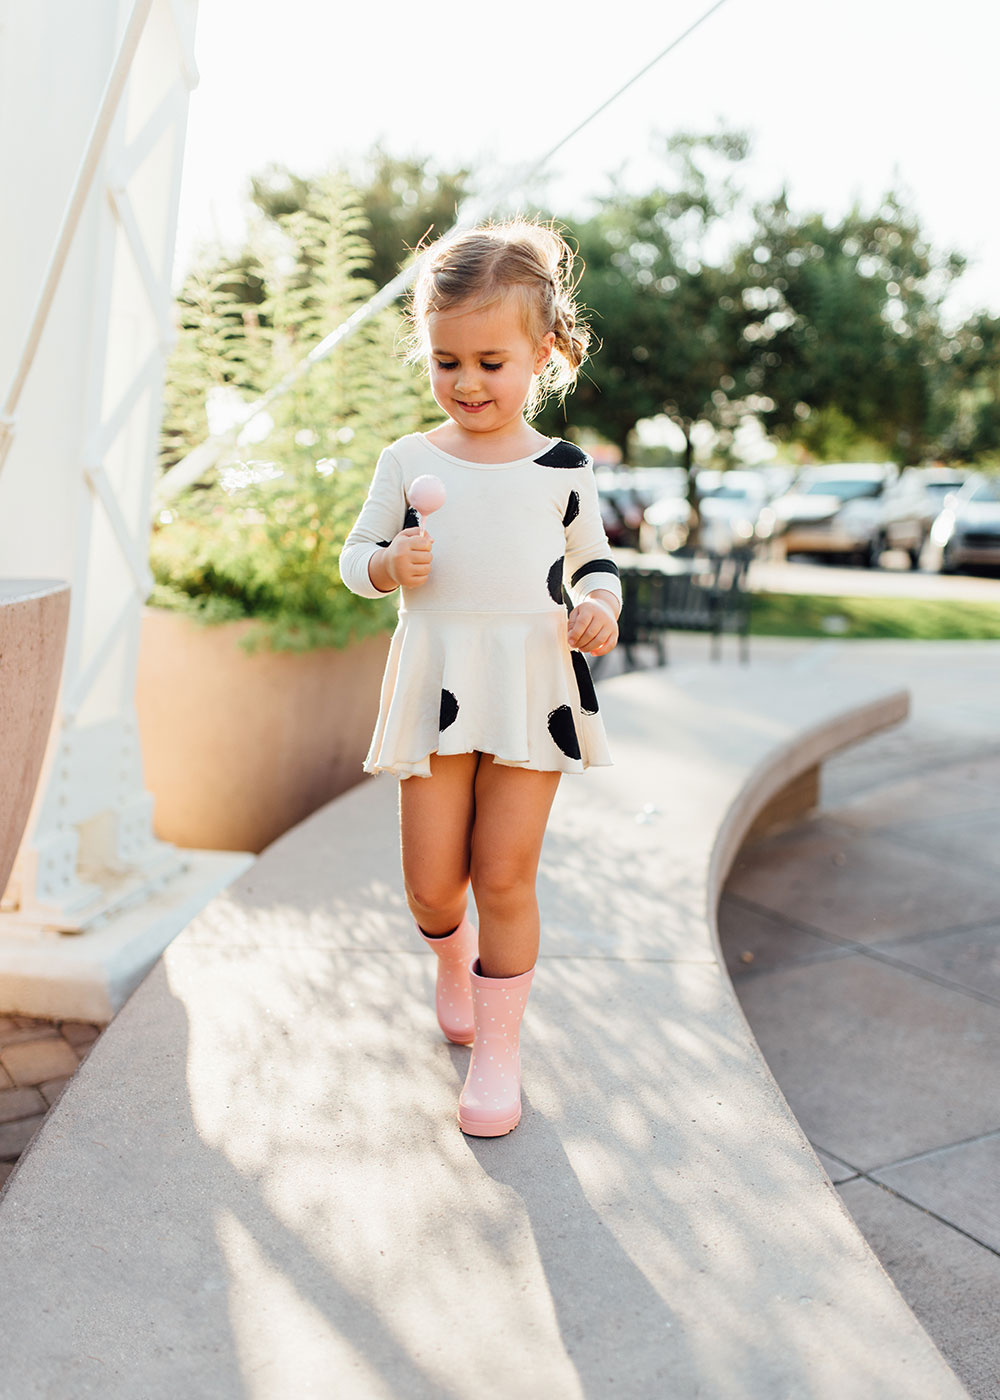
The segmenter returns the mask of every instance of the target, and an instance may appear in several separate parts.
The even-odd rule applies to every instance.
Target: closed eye
[[[458,361],[446,361],[438,359],[436,362],[437,367],[442,371],[449,372],[455,370],[458,366]],[[482,368],[487,371],[491,372],[500,371],[503,367],[502,362],[498,363],[492,363],[482,362]]]

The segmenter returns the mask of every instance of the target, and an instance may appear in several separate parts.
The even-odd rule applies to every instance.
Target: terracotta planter
[[[167,610],[145,609],[143,618],[136,695],[146,786],[154,798],[154,830],[158,837],[180,846],[258,852],[290,827],[365,777],[361,767],[375,723],[381,678],[390,641],[388,634],[365,640],[343,651],[324,649],[302,654],[260,652],[249,656],[237,643],[252,624],[244,621],[207,627]]]
[[[70,605],[69,584],[52,580],[4,580],[0,582],[0,896],[5,889],[28,820],[46,748],[61,677]]]

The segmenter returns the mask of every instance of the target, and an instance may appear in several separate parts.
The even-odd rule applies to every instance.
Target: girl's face
[[[499,435],[524,427],[523,411],[534,375],[539,373],[550,357],[555,337],[550,331],[537,346],[525,332],[516,298],[510,297],[488,308],[431,313],[428,317],[431,387],[436,402],[459,427],[478,436]]]

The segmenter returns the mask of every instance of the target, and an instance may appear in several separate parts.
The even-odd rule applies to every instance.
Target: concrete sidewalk
[[[843,666],[865,665],[904,680],[914,697],[910,721],[831,760],[824,768],[822,809],[816,817],[742,850],[720,905],[720,937],[742,1006],[773,1073],[851,1213],[912,1307],[976,1400],[995,1400],[1000,1393],[1000,984],[1000,647],[906,647],[862,643],[842,648]]]
[[[539,884],[547,938],[525,1029],[525,1120],[513,1136],[495,1141],[462,1138],[453,1114],[468,1052],[441,1042],[432,1013],[433,955],[416,946],[399,887],[393,785],[373,781],[288,834],[179,938],[99,1042],[9,1187],[0,1207],[0,1269],[24,1283],[0,1303],[0,1346],[17,1387],[2,1400],[51,1395],[279,1400],[287,1396],[509,1400],[511,1396],[710,1400],[943,1400],[965,1394],[863,1246],[754,1053],[705,931],[706,851],[691,843],[694,813],[713,831],[735,798],[748,751],[764,754],[795,730],[796,695],[819,695],[877,661],[893,686],[906,682],[901,650],[862,662],[859,646],[754,643],[758,667],[695,671],[624,676],[601,689],[617,764],[560,789]],[[769,673],[770,708],[741,733],[746,699]],[[972,676],[990,647],[928,657],[929,673],[948,656]],[[670,747],[669,705],[682,718],[686,748]],[[705,656],[706,638],[685,638],[685,655]]]

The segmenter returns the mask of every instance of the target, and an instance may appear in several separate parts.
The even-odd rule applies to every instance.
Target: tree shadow
[[[582,1396],[598,1399],[631,1393],[638,1376],[645,1396],[669,1381],[662,1339],[679,1320],[589,1202],[557,1132],[523,1092],[523,1119],[516,1132],[503,1139],[468,1139],[471,1152],[486,1175],[515,1193],[523,1205],[553,1308],[566,1358],[576,1372]]]

